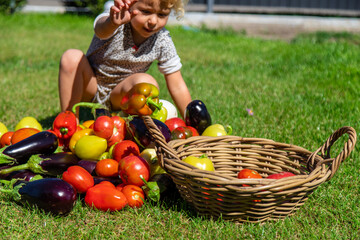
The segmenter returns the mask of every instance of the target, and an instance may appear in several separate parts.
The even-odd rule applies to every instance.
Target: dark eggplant
[[[27,169],[33,171],[31,172],[42,174],[54,176],[61,175],[65,171],[66,171],[69,166],[77,165],[79,160],[77,156],[71,153],[63,152],[47,154],[40,154],[32,155],[27,162],[21,165],[17,165],[10,168],[0,170],[0,175],[4,174],[8,174],[12,172]]]
[[[191,126],[195,128],[198,132],[201,135],[206,128],[211,125],[212,121],[211,122],[211,117],[204,103],[200,100],[194,100],[188,104],[185,111],[185,122],[187,126]]]
[[[93,160],[89,159],[90,160],[84,159],[80,160],[77,164],[78,165],[86,170],[92,175],[96,174],[95,173],[95,171],[96,165],[98,161],[97,160]]]
[[[3,186],[0,191],[8,194],[14,197],[14,201],[15,200],[25,205],[29,205],[38,207],[46,212],[56,215],[65,215],[71,212],[76,202],[77,198],[77,193],[75,189],[68,183],[61,179],[57,178],[43,178],[45,179],[36,180],[28,182],[24,181],[16,181],[15,184],[13,182],[4,180],[0,180]]]
[[[98,184],[99,183],[104,181],[108,181],[115,185],[116,186],[122,183],[123,183],[121,179],[119,178],[102,177],[98,176],[93,176],[94,181],[94,185]]]
[[[29,170],[22,170],[13,172],[11,174],[10,173],[7,179],[9,180],[14,179],[21,179],[25,181],[29,181],[37,179],[39,179],[43,178],[42,176],[33,172]]]
[[[49,154],[54,153],[58,146],[58,139],[55,134],[48,131],[43,131],[26,138],[23,140],[12,145],[5,147],[0,150],[0,164],[21,164],[25,163],[32,155],[39,154]]]
[[[144,149],[150,147],[154,142],[153,138],[150,133],[145,124],[142,118],[136,117],[134,117],[127,125],[127,130],[133,140],[138,144],[140,148]],[[155,124],[159,129],[163,135],[166,141],[167,142],[171,140],[171,132],[167,126],[166,125],[166,124],[156,119],[153,119],[153,120]]]

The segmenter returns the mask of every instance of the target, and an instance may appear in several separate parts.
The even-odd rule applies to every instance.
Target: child
[[[95,34],[86,55],[81,51],[76,49],[69,49],[62,55],[59,72],[59,91],[61,111],[71,110],[72,106],[79,102],[98,102],[108,107],[112,110],[120,110],[120,102],[123,96],[136,84],[142,82],[147,82],[159,87],[157,81],[150,75],[145,73],[153,61],[157,60],[159,71],[164,74],[168,90],[181,115],[184,117],[185,108],[191,101],[190,93],[182,77],[180,70],[182,66],[174,45],[168,31],[164,28],[173,9],[178,18],[182,16],[184,9],[184,0],[115,0],[110,12],[101,14],[94,20],[94,28]]]

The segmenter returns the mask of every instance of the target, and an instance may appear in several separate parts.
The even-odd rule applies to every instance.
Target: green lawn
[[[233,134],[246,137],[259,137],[300,146],[312,151],[320,147],[335,130],[343,126],[351,126],[359,131],[360,67],[360,36],[343,33],[336,34],[320,33],[300,36],[291,42],[253,38],[231,32],[205,29],[195,30],[172,26],[170,30],[183,64],[182,72],[194,99],[200,99],[206,104],[214,123],[230,124],[234,130]],[[105,213],[88,209],[79,201],[70,215],[63,217],[50,216],[17,204],[0,195],[0,237],[6,239],[164,239],[355,239],[360,235],[360,185],[359,181],[360,169],[358,145],[354,151],[331,180],[318,188],[295,215],[280,221],[257,223],[237,224],[227,221],[203,219],[186,203],[180,199],[159,204],[147,203],[142,209],[128,209],[115,213]],[[77,48],[86,51],[93,34],[93,18],[67,15],[20,14],[11,16],[0,15],[0,84],[0,121],[13,130],[18,121],[25,116],[32,116],[38,119],[44,127],[49,128],[56,114],[60,111],[57,88],[57,80],[59,60],[63,52],[69,48]],[[163,78],[155,65],[149,71],[158,79],[161,89],[161,98],[170,100]],[[333,158],[339,153],[347,137],[338,140],[331,153]],[[248,115],[247,108],[253,110],[254,116]]]

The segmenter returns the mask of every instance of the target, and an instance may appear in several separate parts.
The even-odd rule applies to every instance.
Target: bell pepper
[[[69,111],[63,111],[57,115],[53,123],[53,129],[52,129],[56,134],[58,136],[59,140],[65,140],[70,139],[73,134],[77,131],[77,121],[76,116],[73,112]]]
[[[147,83],[140,83],[135,85],[134,85],[132,89],[127,93],[125,95],[121,101],[120,106],[123,112],[132,115],[140,115],[138,116],[151,115],[156,109],[161,110],[162,105],[159,101],[159,91],[157,87],[151,84]]]

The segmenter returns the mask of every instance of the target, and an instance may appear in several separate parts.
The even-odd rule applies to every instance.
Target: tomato
[[[112,121],[113,120],[115,128],[114,129],[113,135],[108,141],[108,146],[111,146],[117,142],[123,141],[125,139],[126,133],[126,121],[122,118],[119,116],[115,116],[117,115],[111,117]]]
[[[20,141],[37,133],[40,132],[38,129],[32,128],[22,128],[20,129],[15,131],[12,136],[11,140],[11,144],[14,144]]]
[[[6,126],[1,122],[0,123],[0,139],[1,137],[4,133],[8,132],[8,130]]]
[[[181,126],[176,128],[171,132],[171,140],[178,139],[186,139],[192,136],[192,132],[189,128]]]
[[[183,159],[183,161],[189,164],[194,166],[199,169],[204,170],[211,171],[215,171],[215,169],[212,161],[204,155],[200,157],[193,156],[189,156]]]
[[[102,183],[96,185],[88,189],[86,193],[84,201],[90,207],[103,211],[118,211],[124,208],[127,204],[128,203],[126,198],[124,194],[120,191],[113,185],[111,186],[110,184],[102,182]]]
[[[172,131],[178,127],[182,126],[185,127],[186,125],[183,119],[182,119],[178,117],[173,117],[175,118],[171,118],[165,121],[165,125],[166,124],[170,131]]]
[[[296,175],[290,172],[279,172],[281,173],[272,174],[265,178],[272,179],[279,179],[287,177],[295,176]]]
[[[262,178],[262,177],[258,172],[254,170],[248,169],[244,168],[246,169],[242,169],[238,174],[238,178],[240,179],[249,178]]]
[[[93,127],[95,135],[103,138],[107,140],[109,140],[111,137],[113,133],[114,129],[114,122],[111,117],[107,116],[100,116],[98,117],[97,117],[94,123],[94,125]]]
[[[160,110],[155,110],[151,115],[152,118],[155,119],[156,119],[162,122],[165,122],[167,118],[168,112],[167,114],[167,109],[163,106],[162,105]]]
[[[5,133],[1,136],[0,141],[1,148],[2,147],[11,145],[11,140],[12,136],[14,133],[13,131],[9,131]]]
[[[90,126],[96,121],[94,120],[86,120],[88,121],[84,121],[81,125],[86,128],[90,128]]]
[[[99,159],[102,154],[106,151],[107,147],[107,143],[106,139],[93,135],[85,135],[79,139],[75,145],[75,154],[81,159]]]
[[[199,136],[199,133],[198,132],[194,127],[190,126],[186,126],[186,128],[187,128],[192,132],[192,136]]]
[[[75,146],[78,140],[84,136],[89,135],[94,135],[94,133],[93,129],[86,128],[77,131],[72,135],[69,143],[69,148],[71,151],[71,152],[75,153]]]
[[[148,149],[144,149],[140,154],[140,157],[144,158],[146,160],[150,167],[150,177],[155,176],[153,175],[165,173],[167,172],[160,166],[155,149],[153,148],[146,148]]]
[[[118,167],[119,163],[115,160],[107,158],[108,159],[103,159],[97,162],[95,169],[95,171],[98,176],[105,177],[114,177],[118,176]]]
[[[40,123],[34,117],[28,116],[23,118],[17,123],[17,125],[15,127],[15,131],[20,129],[23,128],[34,128],[40,130],[38,131],[42,131],[43,129]]]
[[[228,126],[228,133],[225,129],[223,125],[219,124],[215,124],[208,126],[201,135],[204,136],[221,136],[230,135],[231,133],[231,128],[232,127]]]
[[[125,140],[116,144],[112,150],[111,154],[113,159],[119,162],[122,159],[127,156],[138,156],[140,155],[140,151],[138,145],[133,141],[129,140]]]
[[[78,193],[84,193],[90,188],[95,185],[94,184],[94,180],[90,173],[86,170],[83,168],[79,166],[71,166],[63,173],[62,178],[62,179],[70,184],[76,189]]]
[[[119,174],[124,184],[132,184],[140,187],[144,185],[144,183],[140,176],[142,176],[147,182],[150,176],[150,171],[148,163],[142,157],[138,156],[127,156],[119,161]]]
[[[133,185],[124,185],[126,186],[122,187],[122,192],[125,196],[128,202],[128,205],[133,208],[137,208],[141,207],[144,203],[145,195],[143,190],[139,186]]]

